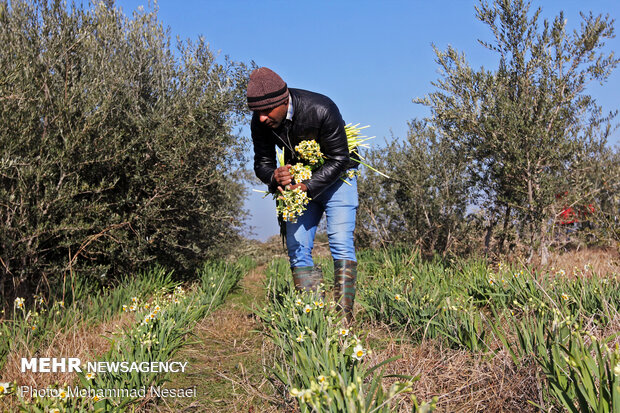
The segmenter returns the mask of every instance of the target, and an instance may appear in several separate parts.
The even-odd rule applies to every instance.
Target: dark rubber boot
[[[357,262],[350,260],[334,260],[334,300],[337,304],[337,308],[342,312],[348,322],[352,321],[354,299],[355,299],[356,288],[355,287],[357,275]]]
[[[314,267],[308,266],[306,267],[298,267],[292,268],[293,278],[294,284],[296,289],[301,292],[307,291],[310,292],[315,292],[319,291],[320,286],[323,282],[323,275],[321,269],[318,267]]]

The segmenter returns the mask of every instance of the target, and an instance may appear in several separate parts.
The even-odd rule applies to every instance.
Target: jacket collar
[[[292,121],[294,113],[294,108],[292,100],[293,100],[289,92],[288,107],[286,118],[286,120]]]

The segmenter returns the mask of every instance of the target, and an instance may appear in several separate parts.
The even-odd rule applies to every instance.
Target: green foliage
[[[602,51],[605,39],[614,36],[613,21],[608,17],[584,15],[581,29],[569,35],[562,13],[552,21],[543,21],[543,27],[539,28],[540,8],[530,15],[530,4],[520,0],[502,0],[490,5],[483,1],[477,9],[477,18],[488,26],[494,36],[494,42],[480,42],[499,57],[499,65],[495,71],[473,70],[462,55],[452,48],[442,51],[436,50],[437,60],[443,75],[435,84],[438,90],[417,101],[430,107],[434,123],[445,132],[448,140],[467,154],[475,163],[470,170],[473,182],[482,200],[495,215],[495,222],[503,212],[510,219],[517,219],[521,237],[532,249],[539,244],[544,262],[549,233],[548,220],[553,217],[553,208],[557,194],[569,188],[589,200],[585,192],[588,188],[570,187],[576,180],[571,178],[583,174],[586,161],[605,140],[611,129],[608,118],[601,116],[600,109],[591,97],[585,94],[585,86],[592,81],[604,82],[619,62],[613,55]]]
[[[42,0],[6,2],[0,2],[0,144],[0,271],[2,278],[0,297],[11,296],[14,287],[25,291],[32,287],[53,284],[61,275],[77,271],[80,275],[108,279],[158,262],[180,275],[192,275],[193,269],[208,257],[217,256],[234,242],[242,216],[243,187],[233,175],[240,156],[240,140],[232,131],[244,107],[245,66],[227,61],[219,64],[204,40],[180,43],[176,52],[171,48],[169,35],[157,20],[156,11],[137,12],[130,18],[102,2],[89,8]]]
[[[9,353],[32,354],[57,334],[79,326],[92,326],[105,322],[118,315],[120,311],[129,307],[126,303],[143,300],[158,291],[171,291],[178,283],[173,282],[171,272],[159,267],[155,267],[150,270],[137,273],[133,277],[123,276],[113,288],[101,288],[86,278],[77,276],[69,280],[61,291],[47,299],[38,295],[31,297],[16,297],[10,318],[4,318],[0,320],[0,355],[0,368],[5,365]]]
[[[547,380],[539,402],[548,401],[549,405],[540,407],[547,412],[551,408],[562,408],[572,412],[617,412],[620,397],[620,353],[618,348],[610,349],[606,343],[617,341],[617,332],[603,338],[600,333],[617,321],[620,308],[620,279],[617,274],[605,277],[595,274],[587,267],[574,278],[567,278],[564,270],[537,273],[522,267],[512,267],[502,264],[494,269],[481,260],[449,262],[425,262],[409,251],[393,249],[380,253],[376,251],[359,253],[360,299],[369,318],[386,323],[406,333],[415,342],[425,339],[438,339],[454,348],[461,348],[493,357],[500,350],[508,352],[516,366],[536,366]]]
[[[465,222],[467,202],[469,198],[466,172],[467,160],[459,150],[440,137],[440,131],[424,122],[413,121],[410,125],[407,142],[393,142],[386,148],[372,152],[367,157],[391,178],[372,175],[364,177],[359,183],[360,201],[357,235],[362,245],[376,245],[379,238],[383,243],[407,242],[418,245],[424,252],[466,250],[468,246]]]
[[[477,351],[487,351],[485,323],[486,316],[482,310],[487,301],[487,296],[480,293],[480,286],[486,284],[486,268],[479,262],[459,262],[452,266],[437,260],[433,262],[423,262],[418,255],[412,255],[406,251],[391,250],[382,254],[368,254],[359,256],[360,282],[360,300],[370,318],[377,321],[388,322],[394,328],[403,328],[407,330],[411,339],[417,341],[442,337],[449,346]]]
[[[135,318],[131,325],[117,329],[108,338],[110,345],[108,351],[95,361],[138,363],[171,361],[185,343],[196,322],[210,313],[221,304],[229,293],[253,265],[251,260],[244,258],[233,264],[220,261],[210,261],[203,264],[197,273],[198,282],[186,289],[171,280],[171,272],[156,268],[130,280],[128,285],[120,285],[111,292],[95,299],[100,316],[106,307],[112,307],[113,315],[119,316],[121,312],[133,314]],[[150,386],[162,386],[169,378],[169,372],[116,371],[94,374],[83,368],[76,383],[60,383],[51,387],[59,392],[50,393],[52,397],[35,397],[31,400],[26,400],[12,387],[8,397],[17,396],[21,411],[48,412],[55,408],[68,412],[94,411],[99,412],[125,412],[140,396],[139,391],[144,388],[148,395]],[[37,317],[48,322],[36,324],[38,330],[33,330],[30,315],[35,313],[36,308],[28,311],[20,306],[15,319],[11,320],[13,341],[22,347],[9,350],[34,354],[42,338],[35,342],[28,332],[40,330],[52,335],[62,332],[62,326],[52,322],[65,314],[77,323],[84,323],[84,319],[80,319],[80,312],[73,307],[65,308],[57,302],[50,311],[41,311]],[[118,396],[100,397],[98,393],[106,389],[120,389],[135,390],[135,395],[118,393]],[[94,388],[96,398],[91,396],[81,397],[80,391]],[[141,295],[133,296],[129,295],[142,285],[148,285]],[[75,296],[76,301],[86,301],[90,293]],[[68,397],[68,387],[77,392],[78,397]],[[8,322],[2,322],[4,330]]]
[[[387,412],[394,397],[411,391],[412,377],[400,377],[407,381],[394,383],[386,394],[382,386],[383,366],[396,359],[389,359],[370,368],[363,360],[371,350],[363,347],[363,341],[343,324],[342,316],[335,311],[335,303],[326,303],[319,293],[296,293],[290,283],[289,270],[284,260],[275,260],[268,271],[268,296],[270,301],[267,307],[256,311],[266,328],[265,333],[276,346],[279,353],[269,374],[286,386],[287,395],[297,399],[302,412],[318,411],[325,412]],[[414,412],[434,410],[434,402],[420,405],[415,404]]]
[[[498,326],[493,330],[500,335],[506,348],[511,354],[516,363],[521,363],[521,360],[533,359],[540,368],[549,383],[548,393],[553,403],[570,412],[617,412],[620,401],[620,352],[618,348],[610,349],[605,341],[601,342],[597,337],[584,331],[578,317],[563,316],[558,310],[548,317],[533,317],[527,314],[520,322],[509,317],[509,322],[515,327],[517,338],[514,342],[509,342]]]
[[[413,101],[429,107],[431,114],[425,121],[412,121],[407,143],[392,145],[375,155],[394,167],[383,169],[394,179],[390,180],[370,176],[360,183],[362,223],[361,241],[370,241],[373,235],[385,242],[403,241],[416,242],[424,252],[466,251],[483,239],[487,250],[493,246],[500,252],[517,243],[526,244],[531,255],[537,250],[544,264],[549,246],[565,245],[556,235],[561,212],[571,205],[577,210],[591,205],[602,217],[601,231],[589,239],[602,243],[617,240],[617,198],[609,195],[620,183],[620,170],[609,160],[617,157],[604,145],[613,128],[611,122],[617,113],[603,114],[593,98],[585,93],[590,82],[604,83],[620,61],[604,48],[605,40],[614,37],[613,20],[606,16],[582,15],[582,26],[570,34],[562,14],[550,21],[539,19],[540,10],[530,11],[530,3],[522,0],[496,0],[492,4],[482,1],[476,9],[478,19],[490,28],[494,40],[480,43],[498,57],[495,69],[473,69],[464,54],[450,47],[443,51],[435,48],[440,77],[433,84],[435,91]],[[582,221],[594,220],[588,216],[581,216]]]
[[[586,188],[585,193],[579,193],[573,190],[569,190],[563,199],[563,204],[555,207],[560,208],[568,205],[574,208],[579,219],[587,221],[587,225],[580,225],[573,235],[573,241],[567,235],[566,242],[570,244],[577,242],[603,246],[610,245],[620,247],[620,227],[619,223],[620,199],[620,148],[611,149],[606,147],[590,151],[583,167],[578,169],[584,171],[581,175],[574,177],[575,182],[571,182],[570,188]],[[563,232],[560,228],[556,233],[560,241],[562,241]]]

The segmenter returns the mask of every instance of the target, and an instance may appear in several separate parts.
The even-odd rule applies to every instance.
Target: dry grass
[[[1,375],[0,381],[10,381],[17,380],[20,386],[32,386],[36,388],[45,388],[55,383],[64,384],[70,384],[75,382],[77,378],[76,373],[47,373],[21,372],[21,358],[44,357],[56,358],[69,357],[76,357],[82,360],[94,360],[109,350],[110,342],[104,337],[111,337],[113,333],[124,327],[131,325],[134,321],[133,315],[125,313],[107,322],[92,326],[78,324],[72,327],[68,331],[56,333],[45,346],[39,349],[36,354],[31,351],[26,344],[17,343],[18,350],[9,354],[8,358]],[[0,399],[0,411],[17,411],[13,398]]]
[[[261,305],[264,295],[263,285],[264,279],[263,268],[258,268],[246,276],[240,283],[240,290],[229,297],[224,305],[196,325],[193,334],[195,340],[179,352],[178,358],[189,362],[190,372],[183,376],[174,376],[168,387],[197,386],[197,398],[187,401],[181,399],[169,400],[167,405],[149,406],[148,411],[175,412],[271,412],[282,411],[282,400],[275,396],[274,386],[266,379],[264,365],[269,365],[275,351],[274,347],[257,331],[262,327],[251,311],[252,306]]]
[[[490,343],[490,348],[494,351],[478,354],[465,350],[457,350],[445,347],[439,339],[425,340],[416,344],[411,343],[406,331],[394,332],[385,324],[366,323],[361,326],[362,330],[368,332],[368,339],[374,351],[368,355],[367,363],[374,365],[395,356],[402,357],[386,366],[385,375],[406,375],[421,378],[413,385],[413,392],[419,401],[430,401],[433,397],[438,396],[437,410],[441,412],[538,412],[530,400],[544,407],[541,388],[545,380],[533,360],[526,362],[520,367],[515,366],[510,356],[503,348],[498,339]],[[620,314],[616,314],[614,318],[602,328],[596,325],[594,320],[584,320],[585,333],[595,335],[601,342],[606,340],[610,348],[620,344]],[[399,401],[397,411],[411,412],[412,404],[408,397]],[[384,387],[389,387],[396,379],[385,379]],[[508,333],[507,339],[514,342],[515,338]]]
[[[527,400],[538,400],[538,382],[535,368],[531,367],[516,368],[509,355],[502,351],[495,354],[477,354],[464,350],[456,350],[444,347],[439,340],[424,340],[418,344],[409,343],[406,333],[393,333],[384,325],[368,324],[363,326],[363,331],[369,331],[368,339],[375,345],[376,349],[369,357],[367,361],[371,366],[394,356],[402,357],[386,366],[385,375],[395,374],[421,377],[413,386],[413,392],[419,401],[430,401],[433,397],[438,396],[437,411],[448,412],[506,412],[511,411],[532,412],[537,411]],[[411,411],[411,401],[407,398],[403,398],[398,405],[398,411]],[[385,385],[388,386],[397,379],[386,379]]]
[[[550,266],[557,269],[562,268],[570,275],[579,275],[583,273],[593,273],[599,275],[620,274],[620,254],[618,250],[610,249],[580,249],[576,250],[552,255],[550,261]],[[583,270],[588,266],[590,270]]]
[[[295,411],[285,399],[283,389],[265,378],[265,367],[273,364],[276,348],[257,331],[262,328],[259,321],[253,316],[251,307],[264,305],[264,267],[259,267],[246,276],[240,284],[240,289],[232,294],[223,306],[197,324],[186,346],[175,356],[175,360],[189,361],[189,370],[186,374],[173,375],[167,387],[197,387],[198,397],[190,399],[163,399],[157,404],[149,404],[141,410],[157,412],[259,412]],[[540,404],[542,378],[533,364],[515,367],[509,355],[502,350],[495,353],[479,354],[447,348],[438,340],[425,340],[415,345],[409,341],[406,332],[394,332],[383,324],[360,324],[356,330],[368,331],[368,340],[373,351],[366,362],[372,365],[400,354],[400,359],[387,365],[384,373],[417,376],[421,379],[414,384],[414,393],[421,402],[438,396],[438,412],[530,412],[539,411],[527,401],[533,400]],[[109,336],[121,326],[133,323],[131,315],[125,314],[115,320],[93,327],[74,328],[65,333],[54,336],[49,345],[36,354],[40,357],[54,357],[73,356],[88,360],[98,356],[108,349],[109,343],[103,336]],[[552,256],[549,268],[564,269],[569,277],[595,274],[620,273],[620,256],[617,251],[603,250],[577,250]],[[19,359],[33,354],[11,354],[2,375],[4,381],[19,377],[21,383],[41,387],[57,382],[73,382],[73,374],[21,374]],[[591,330],[598,337],[610,337],[620,332],[620,315],[601,330]],[[315,250],[315,255],[329,255],[328,244],[319,238]],[[404,398],[398,402],[398,411],[411,411],[411,400]],[[283,249],[274,240],[271,246],[273,255],[279,255]],[[0,400],[0,411],[11,411],[16,406],[3,406]],[[384,379],[387,387],[396,379]],[[502,348],[498,342],[490,346],[495,349]],[[587,263],[589,271],[583,271]],[[619,337],[611,343],[620,342]]]
[[[534,268],[542,268],[552,271],[564,270],[567,276],[588,276],[594,274],[601,276],[616,274],[620,274],[620,253],[617,249],[609,248],[583,248],[568,251],[550,254],[548,264],[543,267],[539,264],[539,260],[536,257],[531,264]],[[518,263],[523,265],[523,260],[517,258]]]
[[[259,265],[267,264],[277,257],[286,258],[287,256],[287,251],[281,237],[278,234],[277,236],[273,236],[264,242],[261,242],[257,240],[246,240],[241,243],[238,248],[233,251],[235,255],[230,256],[231,259],[235,259],[235,257],[244,255],[252,257]]]
[[[396,374],[421,377],[414,385],[414,393],[419,400],[428,401],[437,395],[439,412],[510,412],[519,411],[523,413],[539,411],[529,401],[542,404],[540,387],[544,381],[533,362],[520,367],[515,366],[510,356],[503,350],[485,354],[475,354],[469,351],[447,348],[438,340],[425,340],[419,344],[410,344],[405,333],[394,333],[385,325],[362,324],[359,329],[369,332],[368,338],[374,351],[368,358],[367,362],[372,365],[400,354],[400,359],[387,365],[385,375]],[[291,406],[283,404],[282,395],[261,378],[247,373],[247,370],[215,372],[215,376],[224,377],[236,386],[229,400],[220,400],[220,411],[284,411]],[[587,273],[606,274],[617,273],[620,265],[617,251],[601,250],[582,250],[553,256],[549,268],[565,269],[567,276],[575,276]],[[234,343],[235,335],[246,328],[234,319],[240,315],[234,312],[218,313],[219,321],[212,320],[205,328],[214,337],[219,335],[221,343]],[[273,349],[266,341],[254,341],[255,351],[260,347],[262,365],[269,365],[273,357]],[[616,317],[603,331],[591,331],[600,337],[608,337],[620,331],[620,317]],[[327,240],[317,239],[314,256],[329,256]],[[398,411],[411,411],[411,401],[404,397],[398,404]],[[388,387],[395,379],[385,379],[384,385]],[[496,350],[502,345],[498,342],[491,345]],[[226,331],[218,333],[219,328],[233,327]],[[587,263],[590,269],[588,273],[583,270]],[[224,362],[218,360],[217,365],[224,366]]]

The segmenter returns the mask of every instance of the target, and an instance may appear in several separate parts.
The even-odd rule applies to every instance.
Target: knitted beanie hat
[[[278,74],[265,67],[261,67],[253,71],[250,75],[249,82],[247,88],[247,101],[250,110],[255,111],[273,108],[280,105],[285,102],[289,95],[287,85]]]

